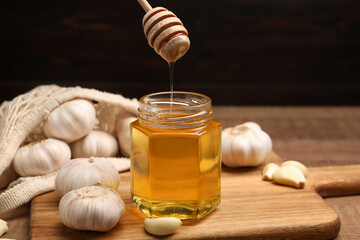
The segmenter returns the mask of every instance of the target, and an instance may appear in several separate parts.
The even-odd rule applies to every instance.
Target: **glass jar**
[[[204,216],[214,209],[220,202],[221,164],[221,124],[213,120],[213,112],[210,98],[202,94],[186,92],[162,92],[147,95],[141,98],[138,113],[138,120],[131,124],[131,177],[131,193],[133,202],[147,217],[158,217],[173,216],[183,220],[196,220]]]

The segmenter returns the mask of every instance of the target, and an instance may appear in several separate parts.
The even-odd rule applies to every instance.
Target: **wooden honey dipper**
[[[148,40],[149,45],[163,58],[170,63],[170,62],[174,62],[180,58],[186,53],[190,46],[190,41],[188,37],[188,33],[179,18],[177,18],[175,14],[162,7],[152,8],[150,4],[145,0],[138,0],[139,3],[145,11],[146,13],[143,18],[142,24],[143,26],[145,35]]]

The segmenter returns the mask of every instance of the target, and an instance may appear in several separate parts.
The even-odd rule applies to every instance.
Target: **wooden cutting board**
[[[253,239],[277,239],[281,238],[304,239],[330,239],[335,237],[340,229],[340,220],[338,216],[324,201],[319,195],[324,197],[333,196],[340,196],[360,193],[360,165],[353,165],[349,166],[340,166],[309,168],[305,189],[296,189],[261,180],[260,167],[235,169],[223,168],[222,173],[222,202],[217,209],[199,221],[184,221],[182,227],[174,234],[167,237],[167,239],[222,239],[230,238]],[[123,239],[147,239],[156,238],[144,232],[143,221],[146,217],[130,202],[130,172],[120,173],[121,182],[119,190],[126,204],[126,212],[114,229],[106,233],[102,233],[72,230],[62,225],[58,212],[58,204],[60,199],[54,191],[37,197],[32,201],[31,216],[31,226],[30,235],[31,239]],[[266,162],[281,162],[280,158],[273,152]]]

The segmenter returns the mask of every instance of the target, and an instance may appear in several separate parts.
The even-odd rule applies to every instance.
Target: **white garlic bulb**
[[[222,161],[226,166],[231,167],[252,166],[256,166],[262,163],[266,158],[272,149],[272,143],[271,139],[268,134],[261,129],[259,125],[253,122],[246,122],[246,123],[230,128],[224,129],[222,133]]]
[[[110,134],[106,132],[102,131],[94,130],[84,137],[72,143],[70,146],[72,154],[72,158],[89,157],[93,156],[96,157],[115,157],[118,152],[118,144],[116,138]]]
[[[108,159],[104,158],[99,158],[91,157],[89,158],[79,158],[73,159],[65,164],[61,167],[57,176],[55,180],[55,189],[59,196],[62,196],[68,192],[82,187],[89,186],[99,183],[107,187],[117,190],[119,183],[119,176],[118,172],[112,163]]]
[[[93,128],[96,123],[96,113],[95,109],[93,105],[90,101],[81,99],[77,99],[65,103],[61,105],[51,112],[44,123],[43,128],[44,132],[47,137],[52,137],[60,139],[66,142],[72,142],[76,140],[81,138],[89,133]]]
[[[131,148],[131,136],[130,123],[138,119],[132,114],[130,113],[119,113],[122,115],[117,118],[116,123],[116,131],[120,148],[121,152],[123,156],[128,157],[130,156]]]
[[[70,160],[71,154],[69,146],[64,142],[60,140],[50,138],[40,141],[31,143],[20,148],[17,152],[13,161],[14,168],[17,173],[22,176],[30,176],[41,175],[45,174],[50,173],[58,169],[64,164]]]
[[[118,193],[112,189],[99,185],[80,188],[69,192],[62,197],[59,204],[59,212],[62,222],[68,227],[73,229],[82,230],[99,231],[103,232],[108,231],[114,228],[124,213],[125,207],[123,200]]]

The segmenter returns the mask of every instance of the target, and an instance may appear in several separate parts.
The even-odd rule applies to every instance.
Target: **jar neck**
[[[172,97],[170,92],[160,92],[146,95],[139,100],[138,118],[141,123],[154,127],[163,128],[189,128],[201,126],[210,121],[213,117],[213,111],[210,98],[201,94],[189,92],[173,92]]]

